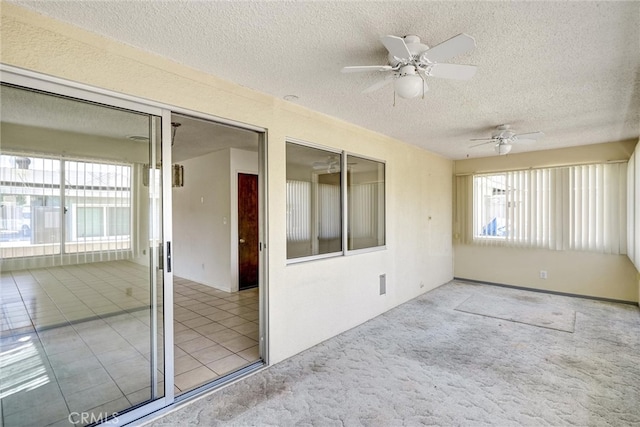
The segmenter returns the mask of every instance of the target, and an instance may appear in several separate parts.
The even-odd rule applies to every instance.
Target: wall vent
[[[379,277],[379,283],[380,295],[385,295],[386,293],[386,274],[381,274]]]

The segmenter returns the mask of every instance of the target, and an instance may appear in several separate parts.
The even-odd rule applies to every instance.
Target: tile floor
[[[232,293],[225,292],[181,278],[174,278],[174,328],[175,390],[176,394],[193,389],[218,377],[236,370],[259,359],[258,335],[259,331],[258,316],[258,288]]]
[[[0,368],[1,426],[70,425],[69,414],[73,412],[91,412],[97,415],[110,414],[149,400],[151,396],[151,337],[147,271],[145,267],[123,261],[2,273],[0,300],[1,317]],[[258,344],[258,293],[256,289],[231,294],[176,277],[174,281],[175,377],[175,394],[189,390],[259,359]],[[162,368],[156,373],[159,390],[164,388]],[[163,366],[161,344],[159,348],[158,366]],[[157,340],[162,344],[161,333]]]

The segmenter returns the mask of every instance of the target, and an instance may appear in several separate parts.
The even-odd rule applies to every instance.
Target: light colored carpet
[[[576,311],[575,332],[570,333],[461,312],[454,309],[471,296],[483,295],[509,299],[515,296],[532,296],[531,292],[488,286],[451,282],[338,336],[230,386],[184,406],[150,424],[156,426],[228,425],[233,426],[302,426],[497,425],[501,426],[586,425],[640,426],[640,310],[635,306],[549,295],[552,305]]]
[[[575,318],[575,311],[565,306],[553,304],[553,295],[529,292],[528,295],[515,294],[504,297],[499,297],[495,295],[476,294],[471,296],[457,307],[456,310],[468,313],[491,317],[525,324],[568,332],[574,332]]]

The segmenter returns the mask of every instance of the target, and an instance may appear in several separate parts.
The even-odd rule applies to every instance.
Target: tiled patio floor
[[[149,310],[148,271],[145,267],[125,261],[81,265],[2,273],[0,300],[2,323],[0,343],[0,391],[3,426],[70,425],[69,414],[76,412],[114,413],[151,399],[151,314]],[[229,293],[182,279],[174,278],[174,311],[175,393],[179,394],[233,371],[259,359],[258,342],[258,289]],[[160,333],[157,378],[159,391],[163,389],[162,337]],[[162,323],[161,313],[157,322]]]

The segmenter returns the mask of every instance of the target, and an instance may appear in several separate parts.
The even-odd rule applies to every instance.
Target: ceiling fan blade
[[[388,75],[385,79],[381,80],[362,91],[362,93],[370,93],[379,89],[387,85],[393,81],[394,77],[393,75]]]
[[[429,73],[430,76],[435,77],[452,79],[463,80],[468,80],[472,78],[476,73],[477,67],[472,65],[466,65],[442,63],[438,63],[431,66]]]
[[[496,138],[477,138],[475,139],[470,139],[470,141],[492,141]]]
[[[488,144],[495,142],[493,141],[489,141],[485,142],[482,143],[478,144],[476,144],[469,147],[472,148]]]
[[[403,38],[390,35],[382,36],[380,39],[382,43],[391,54],[393,56],[400,59],[406,59],[411,58],[411,54]]]
[[[442,62],[475,48],[475,39],[467,34],[462,33],[431,48],[422,54],[422,56],[432,63],[437,63]]]
[[[522,134],[516,134],[515,137],[516,137],[518,141],[529,140],[536,140],[541,138],[544,137],[544,133],[539,131],[537,132],[528,133]]]
[[[344,73],[360,72],[381,71],[389,71],[394,69],[389,65],[375,65],[371,66],[349,66],[342,68],[341,72]]]

